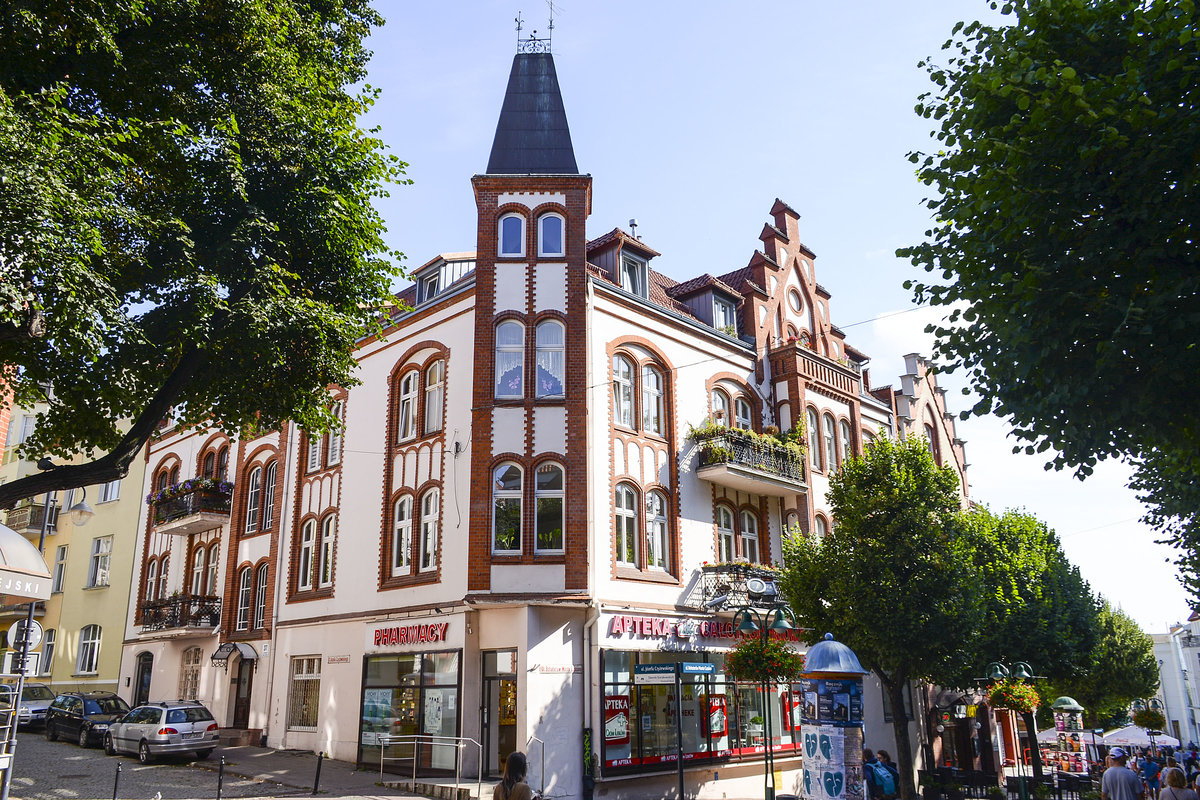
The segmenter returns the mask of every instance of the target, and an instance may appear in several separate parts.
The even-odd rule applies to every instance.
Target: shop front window
[[[414,737],[455,737],[460,735],[461,690],[460,651],[366,656],[366,672],[362,693],[358,762],[359,768],[380,770],[380,734],[412,738],[385,747],[384,771],[411,775],[415,754],[417,775],[450,775],[456,769],[456,749],[452,747],[431,747],[428,743],[417,744]]]

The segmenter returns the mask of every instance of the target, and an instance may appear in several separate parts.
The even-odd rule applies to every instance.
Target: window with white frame
[[[748,510],[742,510],[740,517],[739,541],[741,548],[740,555],[753,563],[759,562],[759,526],[758,517],[752,512]]]
[[[753,412],[752,407],[749,401],[742,397],[738,397],[735,402],[735,426],[740,429],[745,430],[753,430]]]
[[[717,527],[719,552],[718,559],[722,562],[733,562],[736,556],[734,515],[731,509],[723,505],[717,507]]]
[[[180,686],[180,698],[186,700],[198,700],[199,675],[204,651],[199,647],[193,647],[185,650],[182,656],[179,686]]]
[[[275,502],[275,490],[277,475],[277,462],[273,461],[266,466],[262,488],[262,503],[263,507],[262,520],[262,530],[268,530],[272,528],[274,520]]]
[[[525,254],[524,217],[518,214],[506,214],[500,218],[498,235],[499,241],[499,257],[519,257]]]
[[[650,491],[647,496],[646,535],[647,559],[647,566],[652,569],[666,570],[667,564],[667,501],[665,495],[658,491]]]
[[[716,389],[712,391],[711,399],[712,403],[713,419],[717,424],[728,427],[732,424],[730,398],[723,390]]]
[[[159,560],[159,570],[157,596],[160,599],[164,599],[168,596],[167,592],[169,559],[169,554],[163,554]]]
[[[410,370],[402,376],[400,383],[398,418],[398,441],[404,441],[417,437],[417,408],[419,372],[415,370]]]
[[[823,415],[823,437],[825,448],[825,462],[829,470],[834,470],[838,465],[838,458],[839,456],[836,439],[834,418],[829,414]]]
[[[656,368],[646,364],[642,369],[641,380],[642,426],[644,431],[659,435],[664,434],[664,411],[663,407],[664,387],[663,374]]]
[[[159,563],[157,559],[152,558],[147,562],[145,600],[152,601],[158,599],[158,573]]]
[[[321,662],[320,656],[292,658],[288,700],[287,728],[291,730],[313,731],[317,729],[320,696]]]
[[[202,545],[198,545],[193,552],[192,562],[191,593],[194,595],[200,595],[204,594],[206,571],[206,548]]]
[[[121,478],[116,480],[101,484],[99,502],[102,503],[115,501],[120,498],[121,482]]]
[[[536,550],[542,552],[562,552],[564,547],[564,475],[562,467],[554,463],[543,463],[537,467],[535,477],[535,497],[536,527],[535,536]]]
[[[323,588],[332,586],[333,578],[334,547],[336,528],[336,515],[330,514],[322,521],[318,569],[318,587]]]
[[[735,307],[733,303],[723,298],[714,296],[713,302],[714,322],[714,327],[719,330],[722,330],[732,335],[736,334],[737,330]]]
[[[523,377],[524,355],[524,327],[516,321],[506,320],[498,324],[496,329],[495,359],[494,364],[496,385],[495,396],[502,399],[523,397],[524,390]]]
[[[537,373],[535,391],[537,397],[542,398],[564,397],[565,375],[565,329],[562,323],[556,320],[544,320],[538,324],[535,331],[536,367]]]
[[[629,485],[621,484],[616,487],[615,496],[615,516],[614,520],[616,557],[618,564],[636,567],[638,562],[637,542],[638,538],[637,494]]]
[[[443,360],[437,360],[427,368],[425,375],[425,382],[424,435],[442,430],[444,396],[444,377],[445,365]]]
[[[433,298],[437,295],[440,281],[440,270],[436,270],[419,278],[420,292],[420,296],[418,302],[425,302]]]
[[[428,490],[422,497],[421,506],[421,530],[419,560],[419,571],[431,571],[437,568],[437,553],[438,523],[440,511],[440,494],[438,488]]]
[[[327,450],[327,456],[326,461],[327,465],[333,465],[340,462],[343,442],[343,430],[336,427],[332,429],[328,435]],[[344,422],[344,405],[342,401],[338,401],[333,404],[332,413],[340,425]]]
[[[843,462],[853,456],[853,450],[852,431],[849,422],[842,419],[839,423],[839,428],[841,444],[841,454]]]
[[[818,537],[824,537],[827,532],[827,525],[825,519],[819,515],[815,517],[814,524],[814,531]]]
[[[819,423],[819,418],[815,409],[809,408],[806,413],[808,441],[811,468],[817,470],[821,470],[821,447]]]
[[[248,480],[248,487],[245,526],[245,533],[251,533],[256,532],[258,528],[262,473],[262,467],[255,467],[250,473]]]
[[[613,386],[614,408],[614,424],[632,428],[634,411],[633,398],[634,368],[630,359],[623,355],[618,354],[613,357]]]
[[[42,676],[51,674],[55,652],[56,642],[56,629],[46,629],[43,634],[42,651],[42,662],[40,666]]]
[[[647,275],[648,267],[646,262],[625,255],[621,260],[620,271],[620,282],[621,288],[632,294],[645,298],[649,297]]]
[[[398,499],[394,504],[391,572],[392,576],[406,575],[411,572],[412,546],[412,499],[409,495]]]
[[[213,543],[208,550],[206,564],[207,575],[203,593],[207,596],[215,596],[218,594],[217,587],[217,576],[219,564],[219,543]]]
[[[236,630],[243,631],[249,630],[252,599],[252,571],[250,567],[245,567],[238,573],[238,596],[236,624]]]
[[[565,252],[564,221],[562,216],[556,213],[548,213],[541,216],[538,221],[539,227],[539,256],[563,256]]]
[[[309,520],[302,526],[297,566],[297,590],[309,590],[313,588],[313,579],[314,575],[313,566],[316,548],[316,520]]]
[[[505,463],[498,466],[493,472],[492,552],[502,554],[520,553],[521,547],[522,495],[522,471],[517,464]]]
[[[81,628],[75,673],[81,675],[95,674],[98,670],[98,662],[101,640],[101,626],[92,624]]]
[[[261,564],[256,571],[254,611],[251,623],[254,629],[267,629],[266,613],[267,593],[268,564]]]
[[[109,586],[111,557],[113,542],[113,536],[94,537],[92,544],[87,588]]]
[[[217,453],[216,474],[216,480],[223,481],[227,479],[228,469],[228,462],[229,450],[228,446],[221,447]]]
[[[321,437],[310,434],[307,437],[307,454],[306,471],[311,472],[318,471],[321,467]]]
[[[65,571],[68,547],[64,545],[56,548],[55,560],[52,581],[52,592],[62,592],[65,579]]]

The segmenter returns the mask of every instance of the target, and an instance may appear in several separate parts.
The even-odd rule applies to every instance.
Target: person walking
[[[1162,768],[1161,766],[1151,753],[1148,753],[1141,763],[1140,775],[1145,785],[1148,800],[1158,800],[1158,796],[1160,787],[1160,775]]]
[[[1165,785],[1160,793],[1160,800],[1167,798],[1171,800],[1200,800],[1195,791],[1186,785],[1186,778],[1182,770],[1177,767],[1169,767],[1164,773]]]
[[[527,757],[522,753],[517,751],[510,754],[506,761],[501,782],[494,787],[493,800],[533,800],[533,791],[525,781],[527,770]]]
[[[890,772],[893,777],[896,786],[899,787],[900,783],[900,777],[898,768],[892,760],[889,753],[884,750],[877,750],[876,756],[879,763]]]
[[[1113,747],[1110,751],[1108,757],[1108,767],[1103,774],[1101,781],[1101,800],[1141,800],[1145,792],[1145,787],[1137,773],[1127,767],[1128,755],[1122,747]]]

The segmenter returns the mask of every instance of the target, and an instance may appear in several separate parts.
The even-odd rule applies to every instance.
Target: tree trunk
[[[903,687],[907,681],[905,676],[901,675],[891,678],[880,672],[881,679],[885,686],[892,706],[893,728],[895,743],[895,759],[900,779],[899,787],[901,800],[915,800],[917,796],[909,731],[909,722],[905,713]]]
[[[1034,780],[1041,780],[1043,777],[1043,767],[1040,755],[1040,747],[1038,746],[1036,724],[1033,711],[1021,712],[1021,718],[1024,724],[1029,738],[1031,753],[1030,755]]]

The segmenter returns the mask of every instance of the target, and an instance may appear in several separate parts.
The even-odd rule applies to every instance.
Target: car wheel
[[[48,722],[45,729],[45,736],[48,741],[53,742],[58,740],[58,734],[54,725]]]
[[[139,744],[138,753],[138,758],[141,763],[145,764],[149,764],[153,762],[154,758],[150,750],[147,742],[143,741]]]
[[[197,757],[202,760],[210,757],[213,753],[213,749],[206,749],[197,751]]]
[[[90,747],[90,728],[86,726],[81,726],[78,737],[78,745],[82,748],[86,748]]]
[[[103,744],[106,755],[112,756],[117,754],[111,733],[106,733],[104,739]]]

